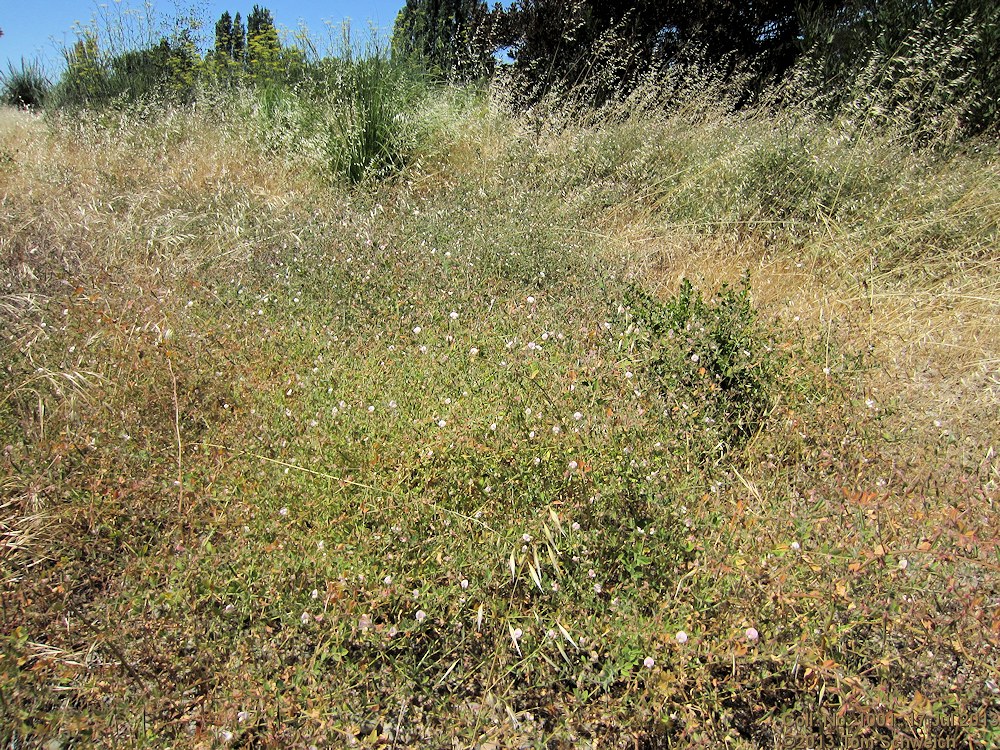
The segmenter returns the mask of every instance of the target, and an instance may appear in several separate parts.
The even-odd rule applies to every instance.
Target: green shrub
[[[761,430],[772,407],[777,363],[770,346],[757,323],[756,312],[751,303],[748,277],[744,276],[739,289],[724,285],[713,299],[708,300],[685,278],[677,295],[662,303],[640,288],[631,285],[626,298],[631,327],[644,353],[644,363],[666,405],[667,415],[703,438],[702,445],[710,452],[727,450],[743,444]]]
[[[183,32],[172,39],[162,38],[159,42],[146,47],[128,49],[114,54],[100,50],[95,35],[86,34],[70,49],[64,51],[67,67],[54,91],[54,103],[60,107],[90,107],[107,105],[116,102],[133,102],[150,99],[181,101],[191,102],[196,87],[200,58],[189,35]]]
[[[40,65],[35,61],[30,62],[22,58],[20,67],[15,67],[13,63],[8,63],[9,72],[5,75],[0,73],[0,101],[10,106],[28,109],[38,109],[45,105],[51,86]]]

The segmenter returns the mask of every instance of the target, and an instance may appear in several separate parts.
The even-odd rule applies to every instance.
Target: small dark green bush
[[[750,298],[748,277],[744,276],[739,288],[723,286],[714,298],[706,301],[686,278],[676,296],[662,303],[640,288],[632,286],[627,297],[628,311],[645,355],[644,362],[673,418],[702,438],[702,447],[709,452],[725,451],[743,444],[761,430],[772,407],[777,368],[777,362],[759,325]]]
[[[38,109],[44,106],[50,90],[51,86],[40,65],[36,62],[30,62],[22,58],[20,67],[15,67],[13,63],[8,63],[9,73],[0,75],[0,101],[10,106],[28,109]]]

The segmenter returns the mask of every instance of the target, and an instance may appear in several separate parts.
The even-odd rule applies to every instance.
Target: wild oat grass
[[[3,622],[0,667],[4,743],[96,746],[615,746],[742,747],[819,739],[808,715],[902,743],[907,736],[985,747],[997,741],[997,456],[997,162],[989,144],[947,157],[907,151],[898,141],[789,115],[646,113],[594,121],[506,113],[492,98],[445,90],[411,114],[425,134],[396,179],[349,188],[323,172],[323,144],[294,138],[302,104],[237,100],[222,116],[211,101],[183,109],[40,119],[4,110],[0,124],[0,314],[4,321],[0,407]],[[761,380],[753,428],[722,450],[710,405],[734,376]],[[679,309],[684,278],[705,308],[659,328],[648,311]],[[724,305],[749,270],[748,295],[734,318]]]

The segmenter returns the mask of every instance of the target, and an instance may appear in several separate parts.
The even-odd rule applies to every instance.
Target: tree
[[[229,12],[225,11],[217,22],[215,28],[215,53],[216,59],[220,62],[227,62],[234,59],[233,21]]]
[[[693,2],[677,3],[667,20],[676,30],[677,41],[682,44],[694,44],[700,46],[710,60],[721,60],[728,55],[740,61],[754,62],[766,77],[782,74],[794,61],[801,30],[798,11],[799,0],[759,0],[755,2],[719,2],[715,0],[697,0]]]
[[[647,69],[661,52],[671,26],[668,4],[654,0],[610,0],[603,2],[588,0],[519,0],[507,11],[513,39],[511,54],[515,62],[515,72],[526,87],[526,96],[533,99],[552,86],[585,87],[599,100],[606,99],[627,82],[635,79],[639,71]]]
[[[231,82],[242,73],[244,65],[245,33],[239,13],[233,18],[228,11],[224,11],[215,25],[215,43],[210,68],[221,80]]]
[[[798,0],[756,0],[748,3],[735,0],[518,0],[507,12],[515,37],[512,54],[517,72],[535,83],[537,92],[554,83],[572,86],[587,84],[598,101],[630,89],[645,72],[672,65],[687,55],[729,73],[739,65],[752,65],[758,74],[752,89],[786,72],[800,52],[801,25]],[[823,7],[841,4],[849,0],[815,0]]]
[[[516,36],[513,48],[514,66],[529,101],[554,85],[582,90],[596,104],[627,92],[644,80],[643,73],[675,69],[678,63],[708,67],[714,79],[721,76],[735,82],[734,72],[740,70],[741,103],[752,101],[760,91],[792,70],[807,69],[812,85],[810,96],[835,111],[848,96],[916,134],[934,139],[944,129],[965,133],[996,128],[1000,119],[1000,5],[991,0],[520,0],[507,13]]]
[[[255,4],[250,14],[247,19],[247,30],[248,40],[266,35],[272,32],[276,34],[275,30],[273,17],[271,13],[268,9]]]
[[[277,71],[280,53],[280,44],[272,15],[270,11],[255,4],[247,20],[246,53],[247,66],[250,73],[256,80],[261,81],[272,78]]]
[[[467,80],[489,74],[495,62],[494,53],[497,48],[497,36],[495,32],[504,18],[504,12],[498,4],[491,13],[485,0],[407,0],[406,4],[397,16],[392,37],[392,50],[394,56],[415,61],[433,74],[443,77]]]
[[[280,83],[289,84],[302,79],[306,62],[303,53],[294,46],[286,48],[280,43],[273,16],[269,10],[255,4],[247,19],[246,29],[239,13],[232,17],[228,11],[222,13],[215,26],[215,42],[210,69],[223,80],[231,82],[238,80],[245,83],[268,84]]]
[[[116,54],[107,53],[100,49],[96,35],[90,31],[83,32],[71,48],[64,51],[67,67],[53,93],[58,106],[85,106],[106,105],[121,101],[135,101],[151,97],[158,100],[190,101],[194,95],[201,61],[190,29],[181,29],[169,37],[163,37],[145,46],[130,48]]]
[[[63,51],[66,63],[66,69],[57,87],[57,100],[64,104],[77,105],[86,105],[98,98],[106,91],[108,75],[99,50],[96,35],[90,31],[84,31],[77,39],[72,47]]]
[[[233,60],[242,66],[245,60],[246,50],[246,33],[240,13],[236,13],[233,23],[232,40]]]
[[[802,76],[816,93],[812,95],[831,113],[853,98],[920,137],[938,137],[946,119],[957,133],[975,133],[1000,127],[1000,6],[992,0],[851,0],[803,9]]]
[[[175,33],[170,40],[165,39],[160,42],[160,53],[166,55],[166,68],[168,76],[167,85],[167,90],[170,96],[176,100],[189,101],[193,100],[201,64],[201,58],[191,28],[183,28]]]

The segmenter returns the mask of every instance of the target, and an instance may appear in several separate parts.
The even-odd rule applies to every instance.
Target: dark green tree
[[[846,98],[859,96],[878,104],[876,108],[900,124],[899,114],[910,118],[909,126],[917,131],[924,130],[936,119],[951,117],[953,126],[968,134],[997,129],[1000,124],[1000,5],[993,0],[850,0],[824,6],[810,5],[802,8],[803,32],[801,42],[803,76],[817,93],[813,96],[830,111],[836,111]]]
[[[89,30],[81,33],[73,45],[63,51],[66,64],[65,70],[56,87],[56,100],[60,106],[85,106],[101,99],[108,88],[108,71],[99,48],[96,35]]]
[[[246,33],[240,13],[236,13],[233,21],[232,40],[233,58],[238,64],[242,65],[245,61],[247,41],[246,37]]]
[[[714,75],[728,77],[740,69],[744,103],[791,70],[806,71],[814,99],[835,111],[852,91],[876,89],[879,109],[908,112],[918,120],[957,118],[965,130],[978,131],[996,126],[1000,116],[1000,4],[992,0],[519,0],[505,13],[513,33],[512,54],[524,94],[529,100],[554,86],[583,89],[597,102],[629,90],[647,71],[666,70],[679,63],[709,67]]]
[[[148,99],[157,100],[190,101],[194,96],[201,59],[189,29],[182,29],[169,38],[165,37],[147,46],[128,49],[116,54],[106,54],[99,49],[97,39],[93,33],[85,32],[65,54],[67,67],[53,93],[57,106],[106,106],[121,102]]]
[[[215,28],[215,51],[216,59],[220,61],[228,61],[234,59],[234,45],[233,20],[229,12],[225,11],[217,22]]]
[[[247,30],[248,40],[268,33],[274,30],[274,21],[271,12],[267,9],[255,4],[250,14],[247,19]]]
[[[531,101],[552,89],[571,89],[598,104],[629,89],[645,71],[683,47],[683,31],[671,2],[655,0],[568,0],[518,0],[506,11],[512,44],[510,51],[521,97]]]
[[[491,12],[484,0],[407,0],[406,4],[397,16],[392,37],[393,56],[417,62],[432,74],[447,78],[468,79],[481,77],[490,73],[495,62],[494,51],[503,43],[497,36],[507,19],[499,3]]]
[[[697,49],[698,57],[709,64],[731,66],[753,62],[762,80],[772,78],[787,70],[798,54],[801,31],[797,0],[759,0],[752,2],[717,0],[518,0],[508,12],[516,37],[513,53],[519,71],[543,79],[542,83],[560,82],[574,86],[589,81],[609,94],[616,88],[626,87],[651,66],[669,64],[682,55]]]
[[[229,12],[224,11],[215,25],[215,39],[214,52],[211,57],[209,69],[217,76],[219,80],[231,83],[238,79],[243,72],[245,60],[245,35],[239,13],[234,20]]]

